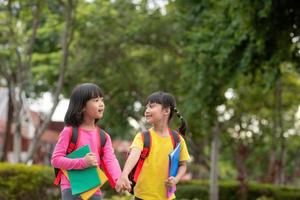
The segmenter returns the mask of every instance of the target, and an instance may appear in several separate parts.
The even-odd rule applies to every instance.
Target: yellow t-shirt
[[[170,136],[164,137],[160,136],[152,129],[150,129],[151,140],[150,152],[148,156],[145,160],[141,171],[138,178],[136,185],[134,189],[134,193],[136,197],[146,200],[167,200],[167,190],[165,185],[165,181],[168,177],[168,154],[173,151],[173,144]],[[186,145],[185,140],[180,136],[181,147],[180,154],[180,161],[186,161],[190,159],[188,151]],[[143,148],[143,142],[142,138],[141,133],[136,135],[130,148],[138,147],[141,151]],[[172,195],[169,199],[174,199],[176,195]]]

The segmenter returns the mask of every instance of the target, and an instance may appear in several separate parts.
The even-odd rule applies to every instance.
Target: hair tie
[[[174,111],[175,111],[178,118],[182,119],[183,118],[181,114],[179,112],[176,107],[174,107]]]

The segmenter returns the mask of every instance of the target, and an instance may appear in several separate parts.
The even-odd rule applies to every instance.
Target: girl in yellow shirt
[[[170,130],[169,126],[172,117],[175,113],[181,121],[181,125],[178,132],[182,135],[185,135],[187,127],[186,123],[176,107],[176,103],[174,98],[171,94],[163,92],[155,92],[148,97],[147,100],[146,109],[144,114],[147,121],[149,123],[153,126],[149,131],[151,138],[150,152],[144,163],[134,188],[134,195],[136,200],[142,199],[143,200],[161,200],[174,199],[175,195],[174,194],[167,199],[167,189],[175,186],[186,172],[186,161],[189,160],[189,156],[185,141],[183,137],[179,137],[181,146],[178,172],[175,177],[168,177],[168,170],[169,160],[168,156],[173,150],[173,145],[170,134]],[[139,160],[144,143],[142,137],[142,133],[138,133],[135,137],[131,146],[131,150],[123,170],[122,174],[117,183],[116,188],[118,191],[123,189],[130,190],[131,188],[131,182],[128,177],[129,174]]]

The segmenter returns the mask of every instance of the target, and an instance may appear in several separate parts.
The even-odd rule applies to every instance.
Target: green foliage
[[[69,96],[72,87],[78,83],[87,82],[93,82],[98,84],[104,90],[105,98],[107,105],[104,120],[100,123],[109,129],[110,133],[115,137],[132,138],[134,135],[123,135],[119,133],[129,132],[132,128],[129,125],[127,120],[128,116],[138,120],[143,116],[144,109],[135,110],[134,105],[136,101],[144,105],[146,97],[151,93],[158,90],[164,90],[172,92],[177,97],[180,86],[177,82],[181,73],[181,68],[178,63],[181,58],[177,57],[179,53],[174,40],[170,40],[177,29],[172,24],[172,18],[163,16],[157,11],[149,12],[144,4],[139,5],[139,10],[135,4],[130,1],[95,1],[95,3],[88,3],[80,0],[78,10],[75,31],[74,43],[72,46],[73,52],[71,61],[71,68],[67,72],[67,80],[65,86],[65,95]]]
[[[53,184],[54,176],[52,168],[43,166],[27,166],[23,164],[16,164],[0,163],[0,199],[3,200],[25,199],[23,200],[31,199],[52,200],[60,198],[60,188],[54,185]],[[300,198],[300,193],[299,189],[292,187],[282,187],[264,184],[250,183],[248,186],[248,191],[247,196],[249,200],[264,199],[283,200],[288,199],[295,200]],[[209,182],[201,180],[193,180],[195,181],[181,182],[177,185],[176,198],[184,200],[184,199],[205,200],[209,199],[208,190],[209,192]],[[238,200],[239,198],[238,194],[239,186],[237,182],[231,181],[220,181],[220,200]],[[130,199],[132,198],[129,194],[119,195],[112,189],[107,182],[102,188],[103,194],[105,199]]]
[[[187,58],[181,61],[185,68],[182,72],[183,81],[182,85],[184,107],[193,136],[193,142],[198,144],[197,148],[203,144],[210,144],[205,140],[209,140],[213,120],[221,115],[214,112],[218,105],[225,105],[227,114],[231,109],[232,115],[229,120],[221,121],[222,130],[221,141],[221,162],[236,167],[236,154],[238,145],[244,145],[247,157],[243,161],[251,180],[262,180],[268,169],[268,162],[261,162],[270,159],[270,149],[275,148],[278,156],[280,150],[279,143],[283,140],[288,143],[288,139],[276,140],[279,136],[274,133],[274,112],[275,99],[274,94],[276,81],[280,79],[282,84],[282,104],[281,115],[290,117],[283,117],[283,132],[294,129],[297,121],[292,115],[297,112],[299,99],[294,94],[299,93],[299,85],[296,80],[300,78],[296,71],[299,67],[299,56],[294,47],[297,43],[291,41],[299,32],[299,23],[296,19],[300,16],[296,1],[244,1],[236,4],[229,0],[221,1],[206,0],[201,2],[176,0],[168,6],[169,15],[174,15],[174,20],[180,16],[180,26],[184,28],[178,36],[183,44],[180,49]],[[233,137],[232,133],[239,134],[235,127],[240,127],[239,131],[249,131],[249,127],[254,119],[258,120],[259,133],[254,134],[250,137]],[[288,156],[285,167],[289,170],[288,174],[292,173],[290,165],[299,166],[293,158],[296,150],[288,147]],[[232,88],[237,98],[230,100],[224,98],[224,94],[228,88]],[[199,158],[197,152],[194,158]]]
[[[177,186],[176,197],[176,199],[184,199],[205,200],[209,199],[209,195],[208,191],[209,189],[208,185],[187,184],[182,184]]]
[[[60,192],[58,187],[53,184],[54,176],[52,168],[41,166],[28,166],[21,164],[14,164],[0,163],[0,200],[10,200],[25,199],[23,200],[38,199],[45,200],[56,199],[60,196]]]
[[[300,198],[300,191],[298,188],[290,187],[275,186],[266,184],[250,183],[248,186],[247,199],[252,200],[284,200],[288,199],[295,200]],[[181,182],[177,185],[176,195],[176,199],[183,200],[209,200],[209,182],[201,180],[193,180],[195,181]],[[237,182],[233,181],[220,181],[219,186],[220,193],[219,200],[240,200],[239,191],[239,186]],[[131,199],[127,195],[121,197],[115,195],[111,188],[106,187],[105,198],[120,199]],[[107,192],[111,190],[113,192]]]
[[[144,109],[135,110],[134,103],[138,102],[143,105],[147,96],[154,91],[163,90],[173,93],[177,101],[177,106],[188,122],[191,134],[186,138],[195,163],[190,170],[198,177],[207,177],[211,166],[209,160],[211,130],[214,122],[227,114],[215,112],[219,105],[225,106],[226,112],[232,112],[230,119],[220,121],[221,129],[220,179],[234,179],[238,175],[236,157],[237,148],[242,145],[247,153],[244,163],[249,180],[262,181],[269,166],[270,152],[274,150],[278,154],[280,147],[278,137],[274,132],[275,82],[280,79],[282,90],[282,131],[287,137],[283,138],[286,147],[285,168],[286,182],[299,184],[296,175],[299,170],[299,120],[295,114],[298,110],[300,86],[299,77],[299,29],[300,7],[298,2],[293,0],[281,1],[275,0],[234,2],[230,0],[217,1],[213,0],[179,0],[169,1],[164,15],[157,9],[152,10],[147,7],[147,1],[127,1],[121,0],[109,1],[97,0],[93,1],[77,0],[76,19],[73,24],[74,37],[70,47],[69,69],[67,69],[63,95],[68,98],[74,85],[84,82],[94,82],[104,89],[106,108],[104,119],[99,122],[114,138],[132,139],[136,131],[128,124],[128,116],[141,121]],[[27,96],[38,96],[40,92],[54,90],[61,56],[60,38],[63,26],[61,1],[46,1],[41,4],[41,18],[36,40],[33,47],[32,64],[26,76],[30,77],[30,85],[26,92]],[[35,4],[42,1],[12,1],[11,15],[5,2],[0,4],[0,20],[3,25],[0,29],[0,64],[8,67],[13,73],[17,73],[17,58],[15,52],[17,46],[24,50],[30,36],[33,18],[32,13]],[[223,95],[230,88],[234,93],[236,98],[228,99]],[[237,136],[238,131],[251,132],[251,137]],[[251,129],[254,120],[259,130],[256,134]],[[172,125],[175,129],[179,122],[175,119]]]
[[[299,189],[292,187],[282,187],[264,184],[250,183],[248,186],[247,199],[251,200],[264,199],[282,200],[289,199],[300,199],[300,193]],[[176,195],[177,199],[192,199],[205,200],[209,198],[208,190],[209,192],[208,182],[204,181],[192,181],[190,182],[184,182],[180,183],[177,187]],[[220,200],[236,200],[240,199],[239,194],[239,186],[237,182],[222,181],[219,185],[220,189]]]

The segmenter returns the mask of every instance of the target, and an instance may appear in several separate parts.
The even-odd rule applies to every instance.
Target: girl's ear
[[[163,110],[164,114],[169,115],[171,111],[169,107],[165,108],[163,108]]]

